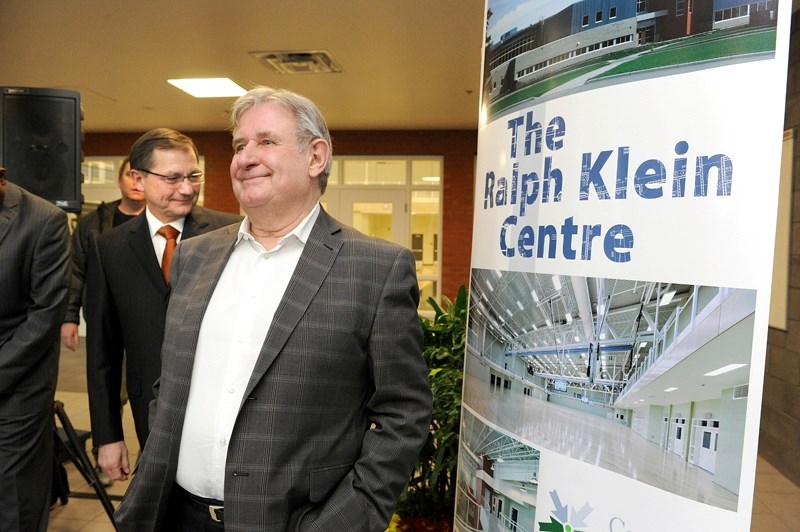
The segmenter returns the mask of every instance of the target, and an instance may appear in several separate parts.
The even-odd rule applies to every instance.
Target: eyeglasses
[[[170,185],[180,185],[184,180],[188,180],[192,184],[198,184],[203,182],[205,173],[197,171],[187,175],[173,174],[175,175],[165,175],[144,169],[135,169],[138,171],[154,175],[160,178],[161,180]]]

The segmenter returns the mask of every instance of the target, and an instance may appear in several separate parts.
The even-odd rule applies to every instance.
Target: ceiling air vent
[[[283,51],[281,52],[250,52],[250,54],[260,61],[264,65],[278,73],[283,74],[314,73],[337,73],[343,71],[327,51]]]
[[[742,399],[748,397],[749,389],[749,385],[745,384],[746,385],[740,385],[735,387],[733,391],[733,399]]]

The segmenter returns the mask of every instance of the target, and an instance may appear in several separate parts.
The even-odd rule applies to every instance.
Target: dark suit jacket
[[[146,213],[142,213],[135,218],[105,232],[97,237],[90,254],[87,277],[85,311],[87,326],[87,372],[92,438],[95,446],[124,440],[120,407],[120,398],[123,352],[127,353],[126,362],[127,388],[139,442],[143,446],[148,434],[148,406],[153,397],[152,387],[161,370],[160,354],[169,289],[163,278],[149,232]],[[195,206],[185,220],[182,240],[240,221],[241,217]]]
[[[9,182],[4,200],[0,206],[0,530],[44,531],[47,523],[53,447],[53,404],[57,378],[60,348],[59,333],[66,307],[69,263],[69,234],[66,214],[55,206]]]
[[[422,336],[417,310],[419,295],[412,252],[390,243],[362,235],[321,211],[271,324],[248,385],[228,444],[224,496],[226,530],[262,532],[291,530],[314,531],[384,531],[429,430],[431,399],[426,366],[421,356]],[[173,258],[173,287],[162,354],[164,365],[159,383],[152,432],[117,517],[121,531],[151,531],[159,528],[175,478],[181,436],[198,334],[203,315],[236,241],[237,229],[231,226],[180,244]]]
[[[0,207],[0,419],[7,416],[20,416],[45,410],[52,411],[58,369],[59,347],[59,333],[66,306],[69,259],[69,235],[66,214],[57,207],[9,182],[4,203]]]
[[[71,268],[69,294],[67,312],[64,318],[65,322],[80,323],[80,311],[83,301],[88,259],[88,253],[91,248],[91,241],[97,238],[97,236],[113,226],[115,211],[122,200],[116,200],[109,203],[102,203],[93,211],[80,218],[71,238]]]

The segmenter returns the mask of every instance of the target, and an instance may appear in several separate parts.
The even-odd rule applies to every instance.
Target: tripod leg
[[[84,447],[80,442],[75,430],[64,409],[64,404],[60,401],[55,401],[54,406],[55,413],[59,420],[68,440],[66,447],[68,448],[71,459],[87,482],[92,486],[103,506],[116,531],[117,528],[113,518],[114,508],[106,490],[100,481],[95,470],[90,461]]]
[[[59,452],[58,447],[62,444],[60,439],[56,433],[54,433],[54,439],[53,478],[52,487],[53,491],[51,499],[54,503],[56,497],[63,506],[68,503],[69,488],[65,476],[62,476],[64,469],[58,457]]]

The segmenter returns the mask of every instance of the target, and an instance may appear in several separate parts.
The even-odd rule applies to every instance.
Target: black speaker
[[[70,212],[81,212],[81,117],[80,94],[75,91],[57,89],[2,87],[0,93],[0,165],[6,169],[8,180]]]

